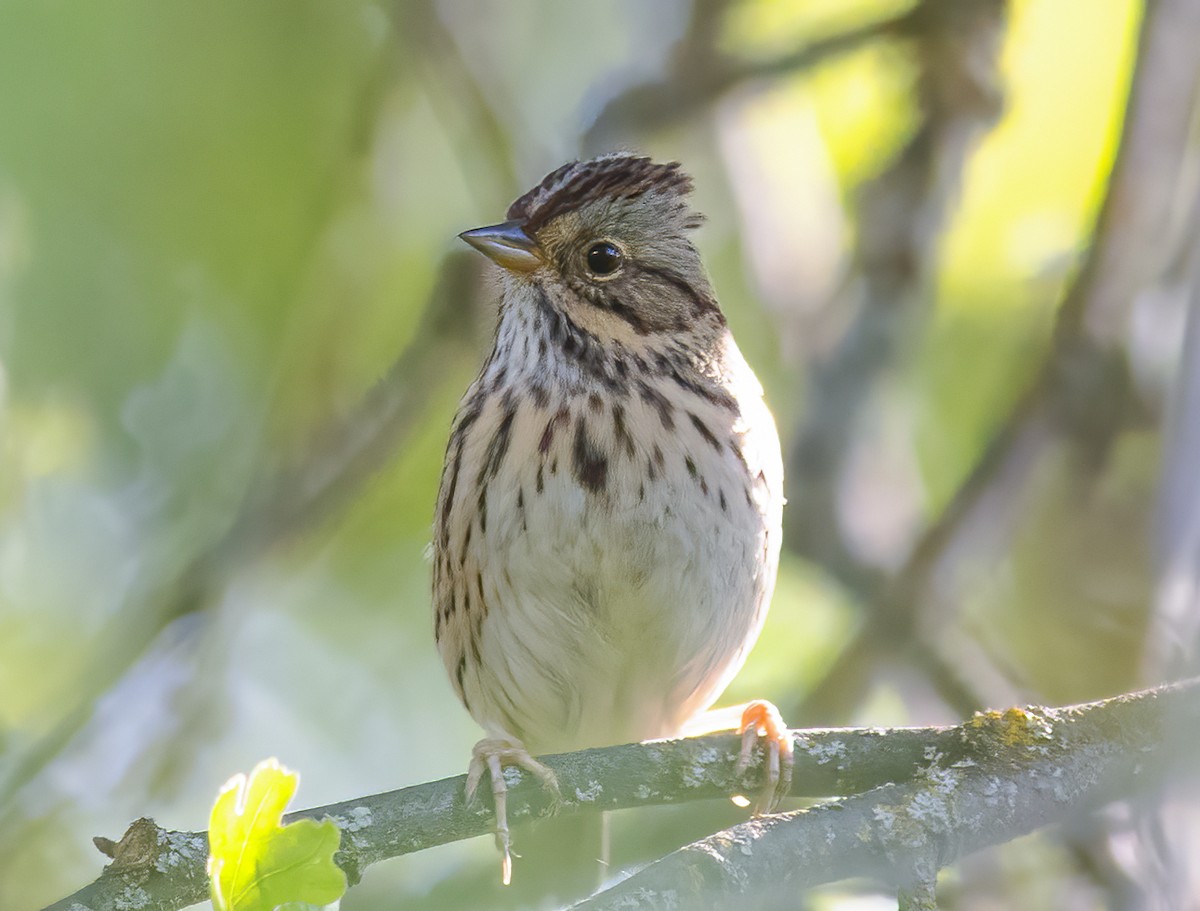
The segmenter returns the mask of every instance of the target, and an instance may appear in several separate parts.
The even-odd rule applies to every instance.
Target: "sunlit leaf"
[[[249,777],[239,773],[228,781],[219,794],[212,811],[209,830],[210,852],[208,867],[212,900],[217,911],[272,911],[280,905],[297,902],[320,906],[336,901],[346,890],[346,878],[332,859],[340,844],[340,832],[332,821],[301,820],[281,826],[281,816],[298,787],[299,775],[285,768],[272,758],[259,763]]]

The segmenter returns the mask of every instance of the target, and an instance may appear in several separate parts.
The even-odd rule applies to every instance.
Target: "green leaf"
[[[316,821],[306,818],[281,827],[282,814],[298,788],[299,776],[271,758],[259,763],[248,778],[242,773],[235,776],[222,788],[212,809],[209,832],[210,850],[208,870],[212,900],[216,911],[271,911],[288,902],[322,906],[338,900],[346,890],[345,874],[332,860],[340,842],[340,831],[331,820]]]

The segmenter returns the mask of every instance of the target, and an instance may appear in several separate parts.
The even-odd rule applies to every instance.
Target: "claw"
[[[774,812],[790,790],[794,766],[793,743],[792,738],[778,710],[772,703],[762,700],[755,700],[745,706],[738,730],[742,735],[742,745],[736,769],[739,775],[749,767],[754,745],[760,736],[766,738],[766,766],[764,787],[755,804],[753,812],[755,816]]]
[[[466,798],[468,803],[474,802],[485,768],[491,780],[495,817],[495,841],[502,854],[501,872],[503,885],[510,885],[512,870],[512,842],[507,820],[507,788],[503,774],[503,766],[507,764],[520,766],[538,777],[544,787],[558,799],[559,795],[557,780],[552,771],[532,757],[521,742],[515,738],[485,738],[474,746],[466,780]]]

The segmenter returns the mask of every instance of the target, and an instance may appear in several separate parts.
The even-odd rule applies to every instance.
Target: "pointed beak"
[[[525,273],[530,272],[542,265],[541,251],[536,242],[524,231],[522,221],[510,221],[501,224],[473,229],[460,233],[459,237],[504,268],[514,272]]]

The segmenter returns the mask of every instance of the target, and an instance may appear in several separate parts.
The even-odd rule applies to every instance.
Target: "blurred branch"
[[[932,889],[911,886],[913,878],[931,882],[936,871],[968,853],[1005,842],[1133,794],[1155,783],[1166,765],[1187,755],[1163,749],[1169,728],[1183,722],[1192,732],[1200,717],[1200,679],[1069,709],[1034,709],[984,713],[953,729],[960,745],[944,755],[938,752],[916,777],[808,809],[752,820],[678,850],[601,893],[572,907],[582,910],[629,908],[793,907],[799,890],[864,874],[901,885],[914,908],[931,907]]]
[[[667,70],[660,78],[628,87],[606,103],[582,136],[582,147],[589,152],[603,151],[631,134],[662,129],[691,117],[740,84],[783,77],[821,64],[829,60],[854,51],[873,40],[906,37],[920,27],[918,10],[865,24],[815,41],[788,53],[763,60],[739,60],[722,53],[718,47],[721,20],[730,0],[697,0],[688,28],[672,54]]]
[[[814,368],[806,382],[807,399],[803,421],[789,449],[787,471],[790,514],[804,518],[788,523],[786,542],[795,553],[814,560],[859,590],[869,586],[874,575],[854,556],[842,533],[836,498],[839,476],[868,396],[893,361],[901,344],[925,313],[941,227],[954,198],[973,140],[997,119],[1001,106],[996,60],[1004,23],[1004,3],[999,0],[926,0],[909,13],[914,29],[913,53],[920,69],[917,93],[922,118],[914,134],[890,166],[861,191],[857,221],[859,225],[858,264],[862,279],[853,287],[859,296],[856,316],[835,350]]]
[[[437,3],[411,2],[396,7],[395,26],[398,34],[405,36],[405,47],[413,59],[420,62],[434,77],[424,82],[432,89],[442,86],[447,91],[442,99],[433,99],[432,112],[445,126],[447,134],[455,137],[452,147],[454,154],[462,159],[461,173],[488,209],[502,210],[521,190],[514,139],[531,134],[512,122],[520,117],[520,109],[509,105],[502,112],[496,109],[462,51],[454,34],[443,20],[443,11]]]
[[[878,572],[858,559],[844,532],[838,507],[840,475],[856,436],[861,413],[877,383],[894,362],[902,343],[926,315],[938,238],[975,138],[995,121],[1001,109],[997,56],[1004,25],[1005,4],[999,0],[924,0],[907,15],[919,72],[917,95],[922,118],[912,138],[888,168],[864,188],[860,196],[858,262],[862,277],[851,288],[859,297],[855,318],[834,350],[813,368],[805,383],[806,403],[803,421],[790,446],[786,474],[791,520],[784,529],[789,550],[820,565],[867,600],[885,584]],[[936,654],[919,643],[912,645],[941,695],[952,705],[968,711],[979,703]],[[862,673],[838,674],[845,667],[861,668],[857,643],[830,676],[830,684],[810,696],[810,705],[834,692],[842,705],[856,704],[867,679]],[[881,606],[876,612],[892,627],[891,612]],[[875,635],[876,625],[869,624],[861,635]]]
[[[1147,7],[1121,142],[1089,251],[1060,308],[1050,351],[1027,393],[1017,402],[938,520],[923,534],[892,588],[909,604],[928,583],[939,558],[995,481],[1029,462],[1023,458],[1024,440],[1039,436],[1040,425],[1082,441],[1108,443],[1137,410],[1124,353],[1120,348],[1134,298],[1157,280],[1171,261],[1171,251],[1195,239],[1173,232],[1180,202],[1174,196],[1200,89],[1200,57],[1188,50],[1200,43],[1200,0],[1158,0]]]
[[[348,418],[333,421],[298,465],[261,479],[248,495],[236,521],[222,540],[195,563],[180,597],[181,607],[191,607],[206,601],[214,584],[221,585],[232,573],[284,539],[310,529],[337,512],[356,496],[365,482],[402,448],[453,364],[466,365],[477,353],[473,331],[481,272],[473,254],[456,252],[445,257],[438,281],[413,340],[387,373]]]
[[[1134,298],[1162,276],[1180,245],[1195,242],[1181,230],[1175,193],[1197,106],[1200,59],[1191,49],[1200,44],[1200,2],[1196,0],[1159,0],[1147,6],[1119,150],[1088,253],[1061,306],[1049,352],[1029,386],[1000,425],[943,512],[918,539],[902,569],[867,598],[873,619],[862,627],[821,684],[810,695],[799,717],[811,717],[824,707],[852,705],[879,653],[907,649],[914,667],[936,667],[945,678],[938,691],[961,713],[979,704],[952,682],[958,676],[931,645],[922,643],[916,627],[939,625],[929,609],[933,580],[969,527],[988,529],[991,534],[1011,521],[1020,499],[1016,496],[1044,450],[1057,440],[1069,440],[1081,452],[1101,461],[1122,429],[1144,418],[1144,410],[1136,397],[1121,344]],[[827,520],[811,524],[828,534]]]
[[[1200,610],[1196,609],[1200,587],[1200,479],[1195,468],[1200,462],[1200,244],[1194,244],[1180,267],[1176,290],[1187,299],[1185,328],[1165,436],[1162,476],[1157,505],[1159,583],[1152,628],[1144,657],[1145,679],[1163,679],[1175,668],[1195,666],[1200,646]],[[1192,216],[1188,221],[1191,237],[1200,237],[1200,192],[1196,192]]]
[[[919,870],[935,871],[966,852],[1007,840],[1111,800],[1126,797],[1169,758],[1164,748],[1169,728],[1191,730],[1200,719],[1199,678],[1096,703],[1059,709],[1030,708],[978,714],[963,725],[925,728],[808,730],[795,733],[796,765],[791,794],[803,797],[852,795],[808,810],[755,819],[681,850],[579,907],[658,906],[651,898],[669,887],[703,908],[747,891],[760,898],[782,881],[794,899],[794,889],[856,875],[881,874],[905,886]],[[559,812],[573,813],[720,798],[762,784],[757,766],[746,781],[733,773],[741,738],[727,734],[597,749],[544,758],[561,785]],[[464,803],[465,776],[457,777],[290,814],[285,819],[332,818],[344,832],[338,861],[354,884],[367,866],[381,860],[489,832],[493,822],[489,807]],[[141,910],[173,911],[207,898],[205,833],[166,831],[139,819],[119,842],[99,842],[113,860],[99,879],[45,911],[118,911],[136,894]],[[529,773],[508,769],[510,822],[555,813],[554,800]],[[632,895],[643,895],[638,904],[616,905]]]
[[[0,771],[0,807],[11,806],[11,798],[59,754],[93,714],[94,696],[106,693],[123,676],[167,625],[182,615],[204,609],[235,573],[283,540],[309,530],[344,506],[410,435],[451,364],[468,362],[476,352],[474,333],[481,266],[470,253],[455,253],[444,258],[438,279],[415,336],[384,379],[367,396],[351,416],[331,421],[310,450],[288,463],[281,462],[251,484],[237,515],[223,536],[163,579],[143,579],[141,592],[127,609],[119,651],[106,651],[98,667],[88,674],[91,695],[66,715],[51,730]],[[313,216],[306,261],[322,240],[352,174],[368,149],[379,107],[400,60],[402,45],[393,31],[363,86],[354,115],[350,118],[342,155],[334,164]],[[282,292],[294,298],[305,271],[297,267],[295,287]]]

